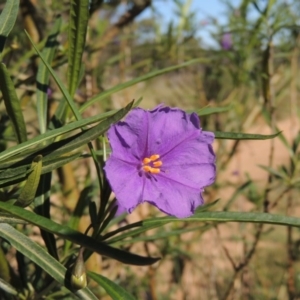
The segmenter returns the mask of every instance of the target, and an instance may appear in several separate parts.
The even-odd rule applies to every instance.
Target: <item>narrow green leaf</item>
[[[49,172],[41,176],[38,188],[35,199],[34,200],[34,212],[46,218],[50,218],[50,202],[51,186],[51,182],[52,174],[53,173]],[[45,243],[45,245],[50,255],[56,259],[59,260],[59,255],[58,257],[57,249],[56,240],[53,234],[40,229],[41,233],[41,235]]]
[[[81,154],[79,152],[68,156],[56,157],[58,158],[54,157],[53,159],[48,157],[45,157],[45,161],[43,165],[42,172],[42,174],[45,174],[57,169],[68,163],[73,161],[78,158]]]
[[[65,240],[69,240],[99,254],[115,259],[126,264],[139,265],[149,265],[157,262],[160,258],[145,257],[134,254],[129,252],[114,248],[110,246],[103,242],[99,242],[92,238],[70,228],[56,223],[51,220],[35,214],[27,210],[17,206],[15,206],[5,202],[0,202],[0,209],[14,216],[24,220],[31,224],[35,225],[44,230],[52,233],[60,237]]]
[[[155,224],[159,223],[164,224],[174,221],[185,221],[189,222],[192,221],[199,221],[206,222],[210,221],[215,222],[240,222],[259,223],[263,223],[277,225],[289,226],[300,227],[300,218],[291,217],[283,215],[272,214],[268,213],[262,213],[248,212],[250,213],[242,212],[231,212],[216,211],[212,212],[203,212],[197,213],[193,216],[189,218],[183,219],[177,219],[173,217],[165,217],[156,219],[146,220],[144,221],[145,225]]]
[[[179,236],[185,233],[196,231],[203,233],[204,232],[212,228],[214,226],[212,225],[200,225],[202,226],[197,226],[192,228],[188,228],[173,230],[168,231],[166,230],[159,230],[159,229],[154,233],[151,235],[132,235],[130,239],[125,239],[119,240],[116,244],[118,245],[116,246],[132,244],[143,241],[155,241],[159,239],[166,239],[172,236]]]
[[[0,173],[0,181],[4,179],[11,179],[20,174],[26,174],[30,172],[28,169],[29,164],[25,165],[24,165],[17,167],[8,168],[4,166]]]
[[[39,183],[41,175],[42,167],[42,155],[37,155],[34,159],[31,165],[31,173],[29,174],[24,186],[23,187],[17,200],[16,205],[23,207],[29,206],[33,201],[35,197],[36,193]]]
[[[37,83],[37,113],[39,124],[40,133],[44,133],[46,130],[47,122],[48,96],[47,94],[50,74],[44,63],[40,63],[39,65],[36,79]],[[58,17],[55,22],[52,29],[49,34],[44,48],[41,52],[47,62],[51,65],[57,46],[58,46],[57,37],[59,33],[61,25],[61,17]]]
[[[23,115],[21,106],[15,90],[14,85],[11,79],[8,71],[3,63],[0,63],[0,89],[2,93],[7,113],[12,123],[13,127],[18,143],[26,142],[27,136],[26,127]]]
[[[281,134],[281,132],[277,132],[276,134],[269,135],[251,134],[241,133],[225,132],[221,132],[217,131],[215,132],[214,132],[216,140],[217,139],[223,139],[242,140],[263,140],[275,138]]]
[[[1,278],[0,279],[0,290],[6,291],[5,292],[15,296],[18,294],[17,290],[11,285],[6,281]]]
[[[38,49],[32,40],[29,34],[25,31],[25,32],[33,47],[36,51],[38,55],[41,59],[50,73],[61,91],[71,110],[77,120],[83,119],[82,118],[70,94],[66,88],[63,83],[60,79],[56,74],[53,69],[42,54]]]
[[[284,179],[288,180],[288,177],[286,173],[282,172],[279,171],[273,168],[267,166],[259,165],[258,165],[259,167],[272,174],[282,179]]]
[[[125,238],[137,235],[150,229],[153,229],[160,226],[160,224],[155,224],[149,226],[146,230],[144,226],[143,226],[145,221],[141,221],[133,223],[132,223],[125,226],[117,229],[113,231],[107,233],[103,236],[103,240],[104,240],[109,243],[115,243],[115,242],[124,240]],[[196,213],[202,212],[207,210],[214,206],[219,200],[218,199],[210,203],[200,206],[196,209]],[[116,237],[112,238],[110,238],[114,236],[117,234],[121,233],[122,231],[123,233]],[[108,225],[113,224],[114,224],[115,220],[111,220],[113,221]],[[117,219],[119,218],[114,218]],[[123,232],[126,231],[128,232]]]
[[[127,232],[106,241],[107,243],[112,244],[121,241],[125,238],[137,235],[147,231],[151,229],[156,228],[162,226],[171,222],[196,222],[236,222],[259,223],[288,226],[300,227],[300,218],[291,217],[282,215],[271,214],[267,213],[253,213],[235,212],[215,211],[213,212],[207,211],[197,213],[193,216],[185,219],[180,219],[173,217],[163,217],[150,219],[139,222],[140,227]]]
[[[2,213],[1,211],[0,216],[0,223],[15,224],[27,224],[27,222],[21,219],[16,218],[11,215],[12,214]]]
[[[133,296],[128,293],[124,288],[105,277],[99,274],[92,272],[88,272],[88,276],[91,278],[101,286],[113,300],[137,300]]]
[[[128,81],[122,84],[120,84],[109,89],[95,96],[83,104],[79,109],[80,112],[82,112],[95,103],[104,99],[117,92],[136,84],[140,82],[145,81],[160,75],[191,65],[197,63],[199,63],[204,60],[205,62],[205,59],[194,59],[189,61],[188,61],[179,65],[166,68],[160,70],[154,71],[142,76]]]
[[[69,32],[68,67],[68,86],[70,95],[73,96],[78,86],[83,53],[85,45],[86,35],[88,23],[89,15],[89,0],[71,0],[70,10],[69,27]]]
[[[38,146],[33,150],[31,150],[25,154],[28,155],[34,151],[45,147],[44,142],[51,142],[55,138],[62,135],[85,126],[107,118],[107,117],[115,114],[115,110],[111,112],[109,112],[95,116],[82,120],[73,122],[65,125],[61,128],[55,129],[33,138],[19,145],[14,146],[0,153],[0,162],[1,160],[0,168],[2,164],[2,161],[9,158],[18,155],[16,154],[21,154],[21,156],[29,149],[35,146]]]
[[[10,225],[6,224],[0,224],[0,236],[5,239],[17,250],[21,253],[39,266],[52,277],[58,282],[65,287],[65,282],[66,278],[65,275],[67,271],[65,267],[55,259],[51,256],[39,245],[34,242],[26,236],[14,228]],[[97,298],[87,287],[81,290],[74,293],[71,289],[72,294],[73,293],[82,299],[92,300],[96,300]]]
[[[18,14],[19,4],[19,0],[9,0],[11,1],[6,1],[6,3],[2,12],[0,16],[0,52],[2,52],[5,44],[6,37],[8,36],[14,25]]]
[[[78,134],[73,137],[57,142],[59,144],[64,144],[56,150],[47,155],[48,158],[53,158],[58,157],[82,146],[95,139],[102,134],[107,131],[111,124],[116,122],[125,116],[132,106],[132,102],[122,110],[117,113],[113,116],[103,121],[99,124],[93,127]],[[50,147],[52,148],[57,144],[55,143]]]
[[[199,116],[204,116],[213,114],[226,112],[230,110],[231,108],[230,104],[229,106],[221,107],[205,107],[196,111],[196,112],[198,115]]]
[[[294,154],[293,150],[290,144],[286,138],[284,134],[280,134],[279,137],[279,138],[283,144],[287,149],[291,158],[292,156],[293,158]],[[262,114],[265,119],[268,123],[271,128],[271,119],[270,112],[269,112],[265,109],[263,109],[262,112]],[[275,126],[274,130],[279,131],[279,129],[275,124]]]

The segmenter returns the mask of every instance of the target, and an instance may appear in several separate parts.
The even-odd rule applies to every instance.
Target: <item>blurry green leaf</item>
[[[29,34],[25,31],[26,34],[32,45],[36,51],[38,55],[41,59],[50,73],[61,91],[71,110],[77,120],[83,119],[82,118],[75,104],[73,99],[61,80],[60,79],[54,71],[53,69],[47,61],[42,53],[41,53],[33,42]]]
[[[49,172],[77,158],[81,154],[78,152],[72,155],[64,156],[68,153],[86,144],[96,138],[107,130],[111,124],[116,122],[123,118],[132,107],[132,102],[124,108],[120,110],[114,115],[108,118],[92,128],[85,130],[65,139],[55,142],[47,146],[43,145],[43,149],[32,149],[30,154],[35,156],[39,154],[44,156],[42,174]],[[6,170],[0,171],[0,186],[7,186],[10,182],[21,181],[25,176],[28,171],[27,166],[18,166],[18,164],[22,163],[26,164],[28,158],[18,161],[14,161],[10,164],[1,164]],[[11,154],[13,147],[7,150],[0,153],[0,160],[3,153]],[[52,134],[54,130],[37,137],[40,141],[42,136],[48,136]],[[34,138],[27,142],[30,146]],[[24,146],[24,143],[18,146]]]
[[[37,108],[37,117],[38,115],[40,133],[46,132],[47,120],[48,98],[48,93],[47,95],[48,90],[49,78],[50,74],[44,63],[40,63],[39,65],[36,79],[37,83],[37,100],[36,104]],[[58,46],[57,37],[59,33],[61,25],[61,17],[58,17],[55,22],[51,31],[50,32],[45,45],[41,53],[45,58],[48,63],[51,64],[57,47]]]
[[[55,157],[53,158],[45,157],[42,170],[42,174],[44,174],[52,171],[55,170],[68,163],[75,160],[76,159],[82,154],[78,152],[79,153],[77,153],[70,155],[65,155],[61,157]]]
[[[18,154],[22,155],[19,157],[24,157],[25,153],[26,152],[26,156],[33,152],[45,147],[44,142],[51,142],[54,138],[85,126],[96,122],[115,114],[115,111],[111,112],[108,112],[82,120],[73,122],[65,125],[61,128],[55,129],[33,138],[19,145],[14,146],[0,153],[0,161],[2,161]],[[34,146],[38,146],[33,150],[25,151]],[[122,111],[123,109],[119,110]],[[0,166],[1,168],[1,163]]]
[[[117,241],[120,241],[128,237],[130,237],[134,235],[138,235],[150,229],[153,229],[161,225],[157,224],[153,224],[153,227],[149,227],[146,229],[142,226],[144,221],[140,221],[138,222],[132,223],[125,226],[116,230],[107,233],[103,236],[103,240],[105,240],[109,243],[113,243]],[[206,211],[218,203],[219,199],[216,200],[210,203],[200,206],[196,209],[196,213]],[[134,229],[133,230],[123,233],[116,237],[112,238],[110,237],[115,236],[115,235],[130,229]],[[116,218],[110,223],[114,224]],[[140,228],[135,228],[138,227]]]
[[[97,274],[93,272],[88,272],[89,277],[91,278],[101,286],[113,300],[137,300],[119,285],[115,283],[107,278],[99,274]]]
[[[257,165],[261,168],[275,176],[280,178],[283,179],[288,179],[288,177],[286,173],[282,172],[279,171],[273,168],[267,166],[259,165]]]
[[[280,132],[270,135],[251,134],[242,133],[224,132],[220,132],[216,131],[217,132],[214,132],[216,140],[217,139],[224,139],[243,140],[262,140],[271,139],[280,135],[282,133]]]
[[[97,125],[89,129],[83,131],[74,136],[71,137],[64,140],[59,141],[49,146],[52,150],[54,145],[57,150],[52,151],[46,158],[53,158],[58,157],[69,152],[79,148],[80,146],[84,145],[93,140],[105,132],[109,129],[110,125],[118,121],[124,117],[130,110],[132,108],[133,102],[131,102],[124,108],[120,110],[114,115],[108,118]],[[59,147],[56,146],[58,143]]]
[[[13,127],[18,143],[26,142],[27,136],[26,127],[22,111],[21,105],[16,93],[14,85],[11,79],[8,71],[3,63],[0,63],[0,89],[2,93],[7,113],[12,123]]]
[[[6,224],[0,224],[0,236],[6,240],[17,250],[21,253],[39,266],[52,277],[64,287],[66,278],[65,275],[67,270],[64,266],[51,256],[40,246],[34,242],[29,238],[14,228],[10,225]],[[87,288],[86,288],[76,292],[70,291],[82,299],[93,300],[99,299]]]
[[[170,67],[155,71],[149,73],[140,77],[130,80],[126,82],[113,87],[95,96],[86,102],[80,107],[79,111],[82,112],[90,106],[97,102],[102,100],[108,97],[112,94],[143,81],[145,81],[157,76],[182,68],[188,66],[192,64],[199,63],[202,61],[205,61],[205,59],[195,59],[188,61],[179,65]]]
[[[11,285],[7,282],[1,278],[0,279],[0,290],[2,290],[9,294],[14,295],[16,296],[18,293],[16,289]]]
[[[69,23],[69,34],[68,38],[69,42],[68,55],[68,82],[69,92],[72,97],[78,87],[82,56],[84,50],[89,14],[89,0],[71,0],[70,14]]]
[[[263,223],[276,225],[291,226],[300,227],[300,218],[292,217],[287,216],[267,213],[257,213],[253,212],[249,213],[243,212],[231,212],[216,211],[212,212],[203,212],[197,213],[191,217],[184,219],[177,219],[173,217],[164,217],[159,220],[157,219],[145,220],[143,225],[148,225],[157,224],[158,222],[162,224],[167,223],[174,221],[184,221],[188,222],[193,221],[199,221],[206,222],[210,221],[215,222],[240,222],[259,223]]]
[[[149,265],[154,263],[159,260],[159,258],[145,257],[134,254],[129,252],[114,248],[110,246],[105,243],[97,241],[94,239],[70,228],[56,223],[51,220],[35,214],[29,211],[19,207],[10,204],[5,202],[0,202],[0,209],[17,217],[27,221],[29,223],[35,225],[44,230],[52,233],[60,237],[65,240],[66,239],[71,241],[99,254],[115,259],[126,264],[139,265]]]
[[[32,162],[31,167],[31,171],[21,191],[16,203],[15,204],[19,206],[24,207],[29,206],[33,201],[35,197],[36,193],[39,183],[41,175],[42,167],[42,159],[43,159],[42,155],[37,155]]]
[[[300,218],[291,217],[266,213],[255,213],[235,212],[213,211],[215,212],[205,211],[196,213],[191,217],[184,219],[180,219],[170,216],[166,217],[154,218],[138,222],[139,228],[131,230],[113,238],[106,240],[107,243],[112,244],[117,242],[122,241],[126,238],[140,234],[149,230],[155,228],[162,226],[171,222],[195,222],[193,221],[202,222],[237,222],[260,223],[265,223],[269,224],[300,227]]]
[[[230,104],[229,106],[223,107],[205,107],[196,111],[195,111],[198,115],[199,116],[203,116],[213,114],[225,112],[229,111],[231,108]]]
[[[8,186],[25,180],[25,177],[31,172],[30,165],[24,161],[20,161],[20,163],[26,163],[25,165],[15,166],[11,166],[11,168],[7,168],[4,166],[0,166],[4,168],[0,173],[0,187]],[[41,174],[45,174],[50,172],[72,161],[73,161],[81,155],[79,152],[74,154],[60,157],[56,158],[52,158],[44,157],[43,162],[42,170]]]
[[[34,202],[34,212],[42,216],[51,219],[50,212],[50,202],[51,186],[51,182],[52,174],[53,173],[49,172],[41,176],[38,188]],[[46,231],[40,229],[41,235],[44,241],[46,247],[50,255],[59,261],[59,257],[57,251],[56,239],[53,234]]]
[[[224,211],[228,211],[231,206],[233,203],[242,192],[253,182],[250,180],[248,180],[248,181],[244,183],[236,189],[234,193],[231,197],[226,204],[223,209]]]
[[[294,154],[292,147],[288,141],[285,137],[284,134],[280,134],[279,137],[280,141],[281,141],[288,151],[290,155],[291,158],[292,156],[293,158]],[[262,112],[262,114],[265,119],[271,128],[271,117],[269,112],[265,109],[263,109]],[[274,130],[279,131],[279,129],[275,124],[275,126]]]
[[[109,241],[111,242],[109,243],[115,243],[118,245],[116,246],[132,244],[143,241],[155,241],[159,239],[166,239],[172,236],[179,236],[185,233],[196,231],[199,233],[200,232],[202,233],[212,228],[214,226],[210,224],[209,225],[205,224],[207,225],[202,225],[190,228],[186,228],[174,230],[175,229],[169,230],[159,230],[159,229],[154,233],[150,235],[148,235],[132,234],[130,239],[122,239],[117,242],[118,243]]]
[[[2,213],[1,211],[0,216],[0,223],[15,224],[27,224],[27,222],[21,219],[15,217],[9,214],[5,213]]]
[[[1,170],[0,175],[0,181],[4,179],[10,179],[20,174],[22,174],[26,173],[26,174],[30,172],[29,168],[29,164],[25,165],[23,165],[18,167],[6,168],[8,167],[4,166],[4,169]]]
[[[10,1],[6,1],[4,8],[1,13],[0,18],[0,52],[2,52],[5,44],[6,37],[8,36],[14,25],[18,14],[19,4],[19,0],[8,0]]]
[[[10,267],[9,263],[4,251],[3,250],[1,246],[0,249],[0,279],[4,281],[3,282],[4,285],[6,281],[7,282],[9,288],[9,283],[11,278]],[[0,290],[1,288],[1,284],[2,282],[0,280]]]

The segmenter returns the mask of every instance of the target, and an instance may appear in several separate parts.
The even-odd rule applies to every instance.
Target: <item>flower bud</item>
[[[83,249],[82,247],[79,251],[78,257],[77,258],[72,269],[71,278],[71,285],[73,289],[78,290],[86,287],[87,286],[87,282],[85,266],[83,256]]]

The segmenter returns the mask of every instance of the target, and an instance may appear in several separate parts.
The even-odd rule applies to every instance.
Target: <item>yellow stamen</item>
[[[146,172],[154,174],[158,174],[160,171],[159,167],[162,166],[162,161],[157,161],[160,157],[160,155],[156,154],[155,154],[148,157],[144,158],[142,162],[143,164],[142,169]]]
[[[160,155],[156,154],[152,155],[151,154],[150,159],[151,161],[155,161],[160,158]]]
[[[147,164],[151,162],[151,159],[146,157],[146,158],[143,159],[143,164]]]
[[[152,169],[150,166],[146,165],[147,166],[143,166],[143,170],[146,172],[151,172],[151,168]]]
[[[162,161],[156,161],[154,162],[153,163],[154,168],[155,167],[159,167],[162,166]]]
[[[151,168],[150,173],[154,174],[158,174],[160,171],[160,169],[158,168]]]

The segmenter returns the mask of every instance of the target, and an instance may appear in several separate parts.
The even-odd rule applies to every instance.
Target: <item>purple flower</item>
[[[167,214],[182,218],[193,214],[197,206],[203,204],[203,199],[201,195],[203,188],[213,183],[215,179],[215,155],[211,145],[214,139],[214,134],[200,130],[199,118],[196,113],[188,114],[177,108],[164,107],[160,105],[151,111],[135,108],[128,114],[125,120],[112,125],[108,132],[108,137],[113,151],[106,163],[105,170],[108,180],[115,195],[119,209],[130,213],[136,206],[143,202],[148,202]]]
[[[230,33],[224,33],[222,37],[221,44],[222,48],[225,50],[230,50],[232,47],[232,37]]]

